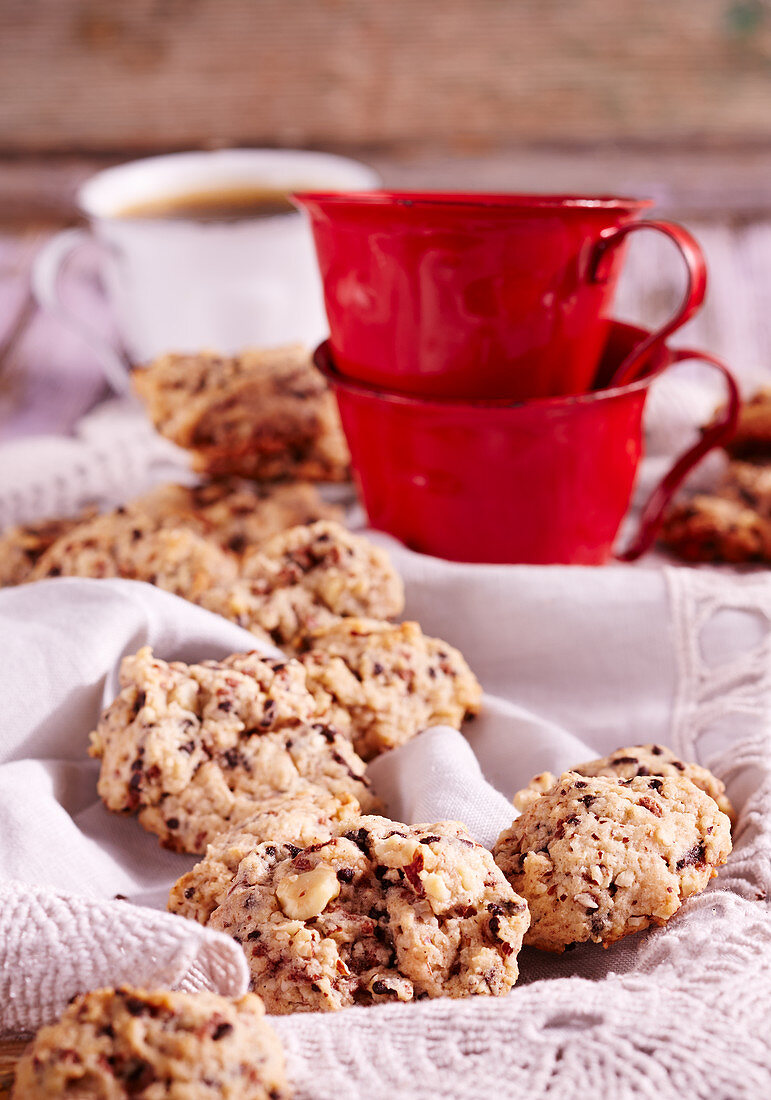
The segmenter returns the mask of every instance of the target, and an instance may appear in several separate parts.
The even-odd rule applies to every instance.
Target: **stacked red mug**
[[[699,246],[686,230],[672,223],[641,219],[650,202],[619,197],[383,192],[301,193],[294,200],[310,214],[331,334],[314,358],[335,392],[362,499],[372,525],[425,553],[461,561],[596,564],[607,562],[631,500],[643,446],[642,414],[650,386],[663,371],[686,358],[701,358],[722,373],[728,395],[722,414],[674,465],[644,506],[637,534],[622,556],[630,561],[650,546],[669,498],[695,463],[732,433],[738,410],[737,388],[725,365],[706,353],[669,348],[666,341],[702,305],[707,273]],[[655,333],[614,322],[611,304],[630,234],[644,229],[666,234],[679,248],[689,273],[686,293],[675,315]]]

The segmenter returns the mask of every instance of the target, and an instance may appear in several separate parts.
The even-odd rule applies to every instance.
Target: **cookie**
[[[728,563],[733,564],[771,562],[771,521],[740,502],[711,495],[699,494],[690,499],[687,503],[674,506],[665,517],[659,536],[660,541],[679,557],[691,562]]]
[[[47,519],[35,524],[21,525],[10,528],[0,538],[0,587],[22,584],[29,576],[38,561],[57,540],[68,533],[79,524],[92,518],[95,514],[93,509],[76,518]]]
[[[724,447],[733,457],[748,458],[755,460],[771,460],[771,388],[763,388],[750,399],[745,401],[741,405],[737,427],[734,435]]]
[[[619,749],[608,755],[573,767],[571,771],[583,776],[605,776],[627,779],[637,776],[685,777],[715,800],[720,810],[733,820],[734,814],[733,807],[725,792],[725,784],[705,768],[697,764],[682,761],[670,749],[658,744],[647,744]],[[521,811],[557,782],[557,777],[548,771],[533,778],[529,785],[514,796],[514,805]]]
[[[311,525],[292,528],[269,539],[257,551],[244,555],[239,581],[212,588],[200,601],[204,606],[259,634],[266,633],[277,645],[290,645],[300,633],[337,622],[341,616],[367,616],[389,618],[400,613],[404,604],[403,586],[386,553],[365,539],[330,521],[320,521]]]
[[[224,551],[213,542],[184,527],[160,527],[153,516],[134,510],[119,510],[80,524],[55,542],[40,558],[28,576],[30,581],[59,576],[74,576],[96,578],[122,577],[151,583],[195,602],[202,593],[216,586],[234,582],[238,574],[238,563],[235,556]]]
[[[229,478],[192,487],[170,484],[163,485],[131,502],[129,509],[154,517],[160,526],[184,526],[217,543],[222,549],[241,555],[279,532],[291,527],[313,523],[321,519],[342,520],[343,508],[323,501],[315,485],[308,482],[291,482],[271,484],[259,484],[235,478]]]
[[[219,835],[208,846],[204,859],[177,881],[171,891],[168,906],[170,911],[205,924],[213,912],[223,901],[234,880],[241,860],[263,843],[285,848],[287,855],[296,854],[300,849],[331,837],[336,826],[343,824],[350,828],[361,813],[358,801],[350,796],[336,797],[321,789],[309,788],[305,793],[301,789],[263,801],[259,812],[243,821],[236,830]]]
[[[460,652],[441,640],[425,636],[416,622],[393,623],[347,617],[310,633],[303,638],[300,658],[306,669],[309,689],[316,694],[320,706],[329,711],[336,726],[348,732],[359,755],[368,760],[403,743],[428,726],[441,724],[459,728],[464,718],[481,710],[482,689]]]
[[[308,352],[298,346],[249,351],[230,357],[204,352],[194,355],[174,354],[165,355],[132,375],[133,385],[158,432],[178,445],[191,451],[196,468],[213,476],[235,475],[262,480],[289,478],[341,481],[350,477],[350,458],[341,428],[336,403],[322,376],[313,366]]]
[[[528,900],[532,921],[524,942],[546,951],[561,952],[573,944],[590,941],[607,945],[647,927],[666,923],[688,897],[704,889],[731,851],[730,822],[711,798],[685,777],[636,776],[625,780],[605,776],[587,777],[568,771],[547,792],[536,798],[498,839],[492,853],[514,889]]]
[[[346,738],[316,713],[316,702],[305,686],[305,672],[300,662],[268,660],[253,652],[190,665],[156,659],[148,646],[121,662],[121,693],[105,711],[91,737],[90,754],[102,760],[97,790],[108,809],[117,812],[138,812],[141,825],[158,836],[165,848],[200,854],[215,837],[257,813],[263,800],[295,790],[319,789],[341,798],[352,796],[367,810],[377,804],[364,774],[365,766]]]
[[[59,1021],[40,1030],[18,1064],[13,1100],[44,1100],[69,1096],[81,1100],[117,1100],[141,1096],[149,1100],[287,1100],[292,1095],[286,1079],[283,1051],[277,1036],[264,1018],[263,1002],[252,993],[234,1001],[209,992],[194,994],[126,988],[102,989],[79,995],[69,1005]]]
[[[352,828],[286,858],[272,846],[261,846],[241,860],[233,887],[209,920],[209,926],[235,937],[243,946],[251,971],[253,988],[258,989],[270,1013],[340,1009],[348,1005],[400,1001],[442,996],[503,995],[509,991],[518,977],[517,957],[529,919],[526,903],[513,891],[487,851],[471,839],[464,826],[456,822],[409,826],[378,817],[365,816]]]
[[[725,499],[734,501],[755,512],[764,520],[771,521],[771,464],[756,464],[738,461],[731,461],[716,491],[716,495]]]

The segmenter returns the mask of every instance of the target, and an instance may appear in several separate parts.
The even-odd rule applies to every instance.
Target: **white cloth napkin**
[[[560,769],[626,744],[657,740],[718,769],[741,811],[733,856],[712,887],[662,930],[631,937],[607,951],[588,944],[559,958],[524,949],[519,984],[506,999],[446,1001],[277,1018],[298,1100],[407,1098],[574,1097],[585,1091],[609,1097],[757,1097],[771,1094],[767,1041],[771,1010],[771,914],[764,894],[771,889],[771,579],[766,575],[733,577],[683,570],[524,568],[455,565],[427,559],[385,540],[407,584],[407,615],[462,649],[487,689],[485,711],[465,732],[435,728],[370,766],[393,817],[413,821],[460,817],[488,845],[513,815],[507,800],[535,771]],[[115,694],[120,657],[148,642],[165,659],[196,660],[256,646],[252,636],[224,620],[158,590],[135,582],[58,579],[0,592],[0,690],[4,705],[0,771],[0,1029],[31,1029],[56,1015],[76,990],[127,980],[236,994],[247,986],[243,960],[236,943],[163,911],[168,888],[195,860],[164,851],[133,819],[108,814],[95,795],[97,764],[86,757],[87,737],[102,707]]]

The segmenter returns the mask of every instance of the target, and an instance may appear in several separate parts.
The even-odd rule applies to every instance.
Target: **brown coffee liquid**
[[[227,222],[245,219],[261,218],[294,212],[295,208],[291,202],[286,191],[250,187],[246,188],[197,192],[165,197],[129,205],[118,211],[115,216],[128,219],[161,219]]]

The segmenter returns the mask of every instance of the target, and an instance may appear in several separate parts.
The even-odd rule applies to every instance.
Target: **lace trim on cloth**
[[[286,1046],[298,1100],[393,1100],[489,1100],[493,1097],[572,1100],[583,1095],[658,1100],[756,1100],[771,1095],[771,1061],[768,1050],[771,995],[771,767],[771,578],[727,576],[718,597],[699,571],[667,569],[679,683],[672,724],[673,748],[706,763],[701,748],[716,724],[739,719],[747,735],[709,762],[725,780],[750,773],[754,788],[744,803],[734,834],[734,852],[714,884],[664,927],[616,945],[611,963],[625,968],[596,982],[577,976],[524,984],[502,999],[443,1000],[410,1005],[348,1010],[340,1014],[279,1017],[273,1022]],[[704,656],[704,630],[720,627],[720,613],[752,614],[759,622],[757,647],[712,667]]]
[[[189,483],[193,482],[188,455],[156,433],[140,408],[133,401],[116,399],[105,403],[79,422],[77,433],[73,437],[47,436],[23,438],[0,446],[0,531],[15,524],[33,523],[42,519],[75,515],[88,505],[115,507],[165,481]]]

